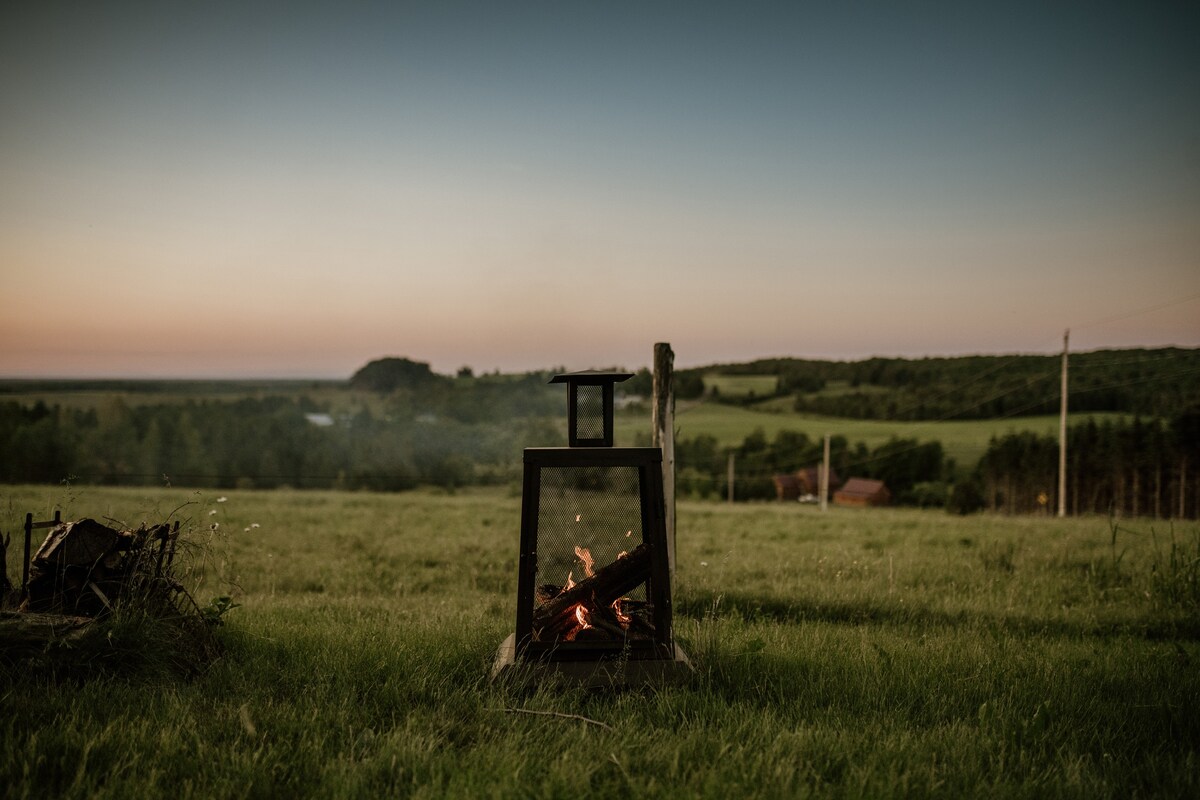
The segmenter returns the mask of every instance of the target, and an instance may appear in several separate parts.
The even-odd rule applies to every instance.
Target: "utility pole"
[[[727,468],[727,488],[728,502],[732,504],[734,500],[735,459],[735,454],[732,450],[728,453]]]
[[[669,343],[656,343],[654,347],[653,398],[653,445],[662,448],[662,466],[665,506],[664,510],[667,539],[668,570],[674,574],[676,560],[675,556],[676,506],[674,424],[675,397],[673,391],[673,364],[674,354]]]
[[[1059,455],[1058,506],[1057,516],[1061,518],[1066,516],[1066,498],[1067,438],[1068,386],[1068,364],[1069,328],[1064,333],[1064,339],[1061,372],[1060,440]]]
[[[827,432],[824,437],[823,463],[821,469],[819,482],[820,500],[820,510],[823,512],[827,511],[828,503],[830,468],[830,436]]]
[[[1179,519],[1185,519],[1186,501],[1186,483],[1187,459],[1186,455],[1181,457],[1180,467],[1179,490]]]

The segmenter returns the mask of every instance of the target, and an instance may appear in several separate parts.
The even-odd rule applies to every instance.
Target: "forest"
[[[300,390],[243,396],[228,400],[193,398],[190,391],[155,403],[153,393],[135,404],[116,394],[95,409],[0,400],[0,447],[7,456],[0,464],[0,481],[8,483],[56,483],[67,480],[106,485],[175,485],[234,488],[334,488],[400,491],[424,484],[444,487],[505,482],[519,477],[521,448],[534,444],[557,444],[560,437],[554,418],[562,414],[563,398],[546,384],[546,372],[517,376],[416,379],[377,390],[376,402],[340,411]],[[379,379],[364,367],[351,383]]]
[[[726,364],[685,371],[690,380],[708,374],[776,376],[774,397],[794,397],[793,408],[801,412],[859,419],[929,420],[976,419],[1055,413],[1059,412],[1061,356],[1012,355],[914,359],[874,358],[857,361],[821,361],[786,358],[760,360],[739,364]],[[1072,411],[1113,411],[1150,417],[1169,417],[1181,412],[1200,398],[1200,350],[1175,348],[1094,351],[1070,354],[1070,404]],[[762,396],[718,397],[713,399],[742,404],[752,404],[767,399]]]

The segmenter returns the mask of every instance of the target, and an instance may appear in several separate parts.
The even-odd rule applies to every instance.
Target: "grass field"
[[[852,445],[861,440],[872,449],[894,437],[941,441],[947,458],[953,458],[961,467],[972,468],[987,449],[990,437],[1020,431],[1028,431],[1057,437],[1059,420],[1056,415],[1005,419],[929,422],[880,421],[820,417],[787,411],[768,412],[710,402],[677,404],[676,426],[682,439],[711,434],[723,447],[736,445],[757,428],[763,429],[769,439],[782,430],[801,431],[817,441],[827,433],[845,436]],[[618,437],[625,436],[632,443],[633,432],[649,429],[649,420],[630,415],[618,423]],[[1124,416],[1117,414],[1090,413],[1069,415],[1069,424],[1082,423],[1090,417],[1100,422]]]
[[[778,383],[778,378],[774,375],[751,375],[708,373],[703,376],[705,391],[716,391],[723,397],[743,397],[753,394],[758,397],[767,397],[775,393]]]
[[[43,516],[59,503],[65,516],[157,521],[174,512],[196,531],[217,524],[198,597],[232,592],[242,606],[226,615],[224,658],[198,678],[185,683],[149,669],[54,685],[40,675],[0,670],[0,781],[7,797],[859,797],[1185,797],[1200,793],[1200,587],[1200,531],[1136,520],[1112,533],[1106,519],[959,517],[920,511],[817,509],[791,505],[680,504],[676,591],[677,634],[698,669],[686,685],[640,692],[530,690],[487,682],[494,648],[513,627],[519,500],[508,492],[372,494],[2,487],[0,529],[15,533],[26,510]],[[578,715],[599,724],[523,711]]]

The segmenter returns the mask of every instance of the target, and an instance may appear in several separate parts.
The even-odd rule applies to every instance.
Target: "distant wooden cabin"
[[[773,478],[778,500],[783,501],[795,501],[807,495],[818,496],[820,491],[820,467],[810,467],[791,473],[774,474]],[[830,469],[829,486],[831,490],[840,483],[836,471]]]
[[[796,476],[801,485],[801,494],[808,494],[819,495],[820,487],[820,466],[814,466],[797,471]],[[842,483],[835,469],[830,468],[828,486],[831,492]]]
[[[782,473],[773,475],[773,480],[778,500],[783,501],[797,501],[802,494],[798,477],[794,474],[784,474]]]
[[[891,498],[890,492],[882,481],[862,478],[851,478],[833,495],[833,501],[836,505],[847,506],[881,506],[890,504]]]

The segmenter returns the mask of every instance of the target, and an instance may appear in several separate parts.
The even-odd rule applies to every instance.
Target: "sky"
[[[654,342],[671,342],[678,367],[783,356],[855,360],[868,357],[1056,352],[1068,327],[1073,348],[1200,346],[1200,8],[1192,2],[820,3],[484,2],[9,2],[0,7],[0,377],[346,377],[374,357],[407,356],[443,372],[650,365]]]

